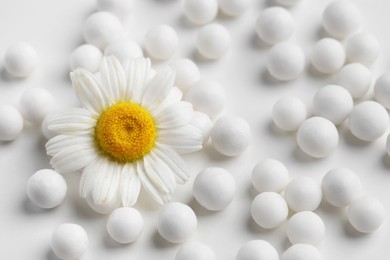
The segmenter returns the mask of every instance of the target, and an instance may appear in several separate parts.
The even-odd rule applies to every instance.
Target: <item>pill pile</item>
[[[242,176],[226,167],[206,165],[191,177],[187,175],[187,166],[180,155],[198,152],[208,156],[211,150],[224,160],[232,162],[249,151],[257,133],[245,117],[233,114],[228,108],[231,100],[223,84],[203,74],[197,60],[192,57],[175,58],[182,39],[173,25],[162,23],[145,30],[142,45],[127,35],[125,20],[137,10],[133,0],[96,0],[96,11],[88,16],[82,26],[83,43],[69,54],[69,69],[74,89],[84,107],[62,111],[58,106],[55,97],[44,88],[30,88],[21,95],[17,106],[0,105],[0,140],[6,142],[17,139],[22,134],[25,123],[37,126],[48,141],[46,151],[51,158],[52,169],[37,170],[26,182],[26,193],[29,200],[35,207],[47,210],[58,207],[66,200],[68,189],[63,173],[81,171],[80,198],[93,211],[105,217],[105,230],[111,242],[122,246],[134,243],[143,236],[145,227],[152,225],[159,237],[167,243],[176,245],[175,252],[169,259],[182,260],[217,260],[220,252],[196,238],[197,230],[201,229],[199,207],[208,214],[219,214],[231,210],[240,192],[239,178],[247,177],[255,193],[246,209],[254,225],[263,230],[282,230],[288,245],[281,251],[263,237],[255,237],[240,244],[232,258],[239,260],[324,260],[320,245],[327,238],[327,227],[318,209],[324,204],[344,211],[340,216],[356,231],[363,234],[372,233],[381,228],[386,219],[386,210],[380,199],[367,194],[358,174],[346,167],[330,168],[320,182],[308,176],[291,177],[291,173],[284,163],[274,158],[265,158],[258,160],[251,173]],[[360,11],[352,1],[342,0],[331,2],[323,9],[321,24],[326,36],[316,41],[307,53],[295,39],[298,29],[292,11],[295,5],[304,5],[305,0],[275,0],[272,5],[260,10],[256,20],[251,24],[253,32],[266,50],[264,68],[273,80],[283,83],[296,80],[303,76],[308,66],[320,75],[334,75],[332,81],[318,89],[308,106],[299,96],[284,96],[274,103],[268,116],[275,126],[283,132],[292,133],[300,150],[314,161],[333,156],[342,138],[341,126],[346,125],[351,135],[363,142],[374,142],[386,134],[389,128],[390,88],[390,74],[384,74],[375,80],[372,66],[380,56],[380,43],[374,34],[360,31],[363,20]],[[183,18],[197,30],[192,44],[197,56],[212,65],[228,56],[234,46],[234,38],[218,17],[227,16],[232,22],[245,16],[246,11],[254,7],[254,0],[184,0],[181,7]],[[61,223],[48,239],[52,251],[59,259],[70,260],[80,258],[95,245],[90,245],[87,231],[77,223]],[[5,51],[4,68],[8,74],[18,80],[31,76],[42,61],[35,49],[28,43],[20,42],[12,45]],[[148,223],[139,205],[138,196],[141,189],[153,200],[163,205],[156,206],[154,223]],[[185,184],[190,178],[191,201],[170,201],[177,184]],[[108,128],[120,125],[128,111],[134,114],[125,130],[141,128],[136,136],[123,136],[122,127],[107,133]],[[140,144],[151,141],[151,148],[131,157]],[[124,153],[127,148],[123,140],[131,142],[130,152]],[[390,134],[386,144],[386,151],[390,156]],[[87,152],[96,148],[100,149],[97,156]],[[108,123],[100,127],[106,118]],[[367,95],[372,89],[373,97]]]

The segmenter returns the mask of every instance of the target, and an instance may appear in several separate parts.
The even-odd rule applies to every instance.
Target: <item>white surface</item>
[[[250,176],[253,167],[259,160],[270,157],[280,160],[288,167],[292,177],[309,176],[319,182],[322,176],[330,169],[338,167],[349,167],[361,177],[365,193],[381,199],[389,216],[390,208],[390,160],[385,151],[386,135],[372,143],[361,142],[352,137],[344,125],[340,126],[340,143],[335,152],[326,159],[310,159],[297,149],[294,133],[288,134],[278,131],[271,122],[272,105],[281,97],[291,95],[300,97],[308,104],[316,91],[322,86],[335,82],[335,76],[318,75],[309,67],[297,80],[283,83],[272,80],[265,71],[264,57],[269,47],[258,45],[254,27],[255,20],[261,10],[273,1],[258,1],[243,15],[235,19],[217,18],[232,34],[232,45],[228,54],[218,61],[206,62],[196,58],[202,76],[217,80],[225,87],[228,98],[227,112],[247,118],[253,133],[253,141],[249,149],[237,158],[225,158],[208,149],[186,158],[194,174],[207,166],[224,167],[232,173],[237,183],[237,196],[225,211],[214,213],[205,211],[193,201],[191,194],[192,182],[179,187],[173,199],[190,204],[198,216],[198,229],[192,239],[210,245],[215,251],[218,259],[233,260],[241,245],[252,239],[266,239],[281,253],[289,246],[284,233],[285,225],[277,229],[266,231],[256,226],[250,216],[250,205],[255,193],[251,187]],[[130,246],[121,246],[110,239],[105,230],[106,216],[94,213],[78,195],[79,173],[65,175],[70,190],[63,205],[53,210],[42,210],[30,204],[25,191],[27,179],[37,170],[50,167],[44,148],[45,139],[41,136],[39,127],[27,127],[16,141],[0,144],[0,238],[1,244],[0,259],[57,260],[50,249],[50,237],[55,228],[61,223],[70,222],[82,225],[89,235],[90,247],[80,260],[131,259],[173,259],[181,245],[165,243],[157,233],[157,219],[159,208],[143,195],[136,207],[145,217],[145,230],[138,240]],[[42,87],[53,93],[60,107],[69,107],[78,105],[69,80],[68,62],[71,52],[82,43],[82,25],[87,16],[94,11],[95,0],[75,0],[61,1],[39,0],[0,0],[1,33],[0,57],[11,43],[27,40],[38,51],[42,64],[32,76],[23,80],[13,80],[2,71],[0,75],[0,103],[15,105],[24,90],[33,87]],[[319,248],[324,259],[343,260],[385,259],[390,253],[390,224],[389,217],[378,231],[369,236],[356,233],[346,222],[344,211],[323,204],[316,212],[322,217],[327,228],[327,233]],[[148,28],[159,23],[171,24],[177,31],[180,41],[175,58],[187,57],[194,58],[196,33],[200,28],[188,24],[182,13],[181,0],[139,0],[135,3],[133,15],[128,21],[127,31],[140,44]],[[363,14],[363,28],[379,38],[383,55],[372,68],[375,78],[390,68],[390,33],[383,24],[389,24],[390,1],[376,0],[354,0]],[[321,12],[329,0],[314,1],[303,0],[291,9],[296,22],[297,30],[293,41],[301,45],[306,55],[322,33],[321,28]]]

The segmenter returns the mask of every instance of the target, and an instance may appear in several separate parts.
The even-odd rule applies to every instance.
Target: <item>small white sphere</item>
[[[377,102],[373,101],[365,101],[355,106],[350,115],[349,120],[349,128],[352,134],[359,139],[366,141],[373,141],[381,137],[387,130],[389,126],[389,115],[385,108]]]
[[[174,202],[165,205],[161,210],[158,217],[158,221],[157,225],[158,231],[161,236],[168,241],[172,243],[180,243],[186,240],[196,231],[197,225],[197,219],[195,214],[192,209],[188,206],[184,204],[178,202]]]
[[[193,186],[193,195],[200,205],[209,210],[213,211],[217,211],[225,209],[231,203],[234,198],[236,191],[236,183],[231,173],[222,168],[216,167],[211,167],[203,170],[197,175],[194,181]]]
[[[340,0],[342,1],[334,1],[329,4],[324,11],[322,15],[322,23],[325,30],[332,35],[336,37],[343,38],[353,33],[359,29],[361,25],[361,15],[358,9],[352,1]]]
[[[337,168],[327,172],[327,174],[323,177],[321,186],[324,199],[332,205],[336,207],[343,207],[347,206],[361,194],[362,188],[361,182],[358,176],[354,172],[349,169],[345,168]]]
[[[212,248],[205,244],[197,242],[189,242],[191,243],[187,243],[180,248],[175,257],[174,260],[216,260],[216,256],[215,253]]]
[[[121,207],[123,208],[118,208],[113,211],[110,215],[107,221],[106,225],[106,229],[111,238],[119,243],[124,244],[131,243],[138,239],[142,232],[144,224],[144,220],[141,214],[137,209],[128,207]]]
[[[80,225],[68,223],[63,223],[57,227],[53,234],[51,238],[51,247],[56,256],[64,260],[75,260],[80,258],[84,254],[88,247],[89,243],[88,237],[86,231]]]
[[[193,117],[189,124],[191,124],[198,128],[201,131],[203,143],[204,144],[208,141],[213,124],[209,116],[208,116],[204,113],[198,111],[194,111],[193,113]]]
[[[206,24],[214,20],[217,15],[218,11],[218,1],[216,0],[185,0],[183,8],[184,8],[184,13],[188,20],[195,24],[200,25]]]
[[[117,40],[110,42],[106,47],[103,54],[106,56],[114,55],[121,61],[122,65],[128,59],[133,59],[141,57],[143,57],[143,52],[139,44],[134,41],[128,40]]]
[[[97,213],[105,215],[111,213],[112,211],[120,206],[120,200],[116,198],[109,201],[105,201],[100,204],[96,204],[93,199],[93,197],[94,196],[90,195],[86,197],[86,201],[88,205],[91,209]]]
[[[277,3],[281,5],[283,5],[289,7],[296,5],[297,3],[301,1],[302,0],[275,0],[276,2]]]
[[[360,63],[369,66],[373,64],[378,58],[380,54],[380,50],[381,48],[377,37],[370,33],[360,32],[362,33],[357,33],[348,38],[346,42],[345,46],[347,57],[350,62]]]
[[[348,220],[354,228],[360,232],[365,233],[371,233],[378,229],[382,225],[386,218],[386,211],[382,203],[377,199],[369,196],[365,196],[359,198],[352,202],[348,209],[347,214]]]
[[[23,129],[23,125],[24,125],[23,119],[20,113],[15,107],[8,105],[0,105],[0,141],[10,141],[15,139],[19,136]]]
[[[318,90],[314,96],[312,102],[312,107],[314,115],[323,117],[329,120],[336,125],[343,123],[349,115],[353,108],[353,99],[350,93],[344,88],[340,86],[336,85],[327,85]]]
[[[25,120],[35,124],[40,125],[45,117],[53,112],[57,109],[57,105],[56,101],[51,93],[46,90],[42,88],[32,88],[25,91],[22,95],[19,102],[19,109]]]
[[[259,15],[256,21],[256,32],[259,38],[265,42],[271,44],[275,44],[280,42],[285,41],[292,37],[294,33],[295,29],[295,22],[290,12],[284,8],[280,7],[270,7],[263,10]]]
[[[269,73],[275,78],[282,81],[287,81],[292,80],[298,77],[303,71],[305,67],[305,56],[303,52],[299,46],[293,43],[284,42],[276,45],[272,47],[267,55],[266,60],[266,66]]]
[[[349,91],[352,97],[356,99],[364,97],[371,85],[372,79],[372,74],[370,70],[362,64],[358,63],[352,63],[344,66],[339,72],[338,77],[337,84],[343,87]]]
[[[100,50],[100,49],[93,45],[89,44],[85,44],[76,48],[72,53],[70,57],[70,66],[71,70],[74,70],[78,68],[82,68],[94,73],[98,71],[101,60],[103,56],[101,51]]]
[[[4,66],[7,72],[11,75],[15,77],[19,77],[21,78],[26,77],[33,73],[37,66],[39,62],[39,58],[37,53],[33,47],[29,44],[24,42],[20,42],[9,46],[5,53],[4,60]]]
[[[285,165],[281,162],[277,160],[273,159],[265,159],[257,164],[253,169],[251,176],[251,181],[256,190],[260,193],[265,192],[281,192],[286,186],[288,182],[289,178],[289,174],[288,170]]]
[[[311,211],[303,211],[293,215],[288,222],[286,232],[287,237],[292,244],[297,244],[299,243],[315,245],[322,241],[325,235],[325,225],[321,218],[316,214]]]
[[[336,148],[338,144],[339,139],[339,135],[337,129],[333,123],[327,119],[320,117],[312,117],[303,122],[299,128],[297,134],[297,142],[302,151],[312,157],[317,158],[322,158],[330,155]]]
[[[165,60],[170,58],[175,52],[177,48],[179,40],[176,31],[172,27],[165,24],[160,24],[149,29],[146,34],[144,40],[144,45],[145,49],[150,56],[155,59],[161,60]]]
[[[108,12],[102,11],[93,14],[88,17],[84,24],[83,31],[84,38],[88,44],[92,44],[102,50],[106,47],[108,43],[116,39],[121,36],[122,32],[122,25],[119,19],[114,15]]]
[[[219,7],[222,11],[224,13],[230,16],[237,16],[242,14],[247,10],[248,10],[251,5],[252,5],[254,1],[252,0],[219,0]]]
[[[293,131],[297,130],[302,123],[306,120],[307,116],[307,109],[305,104],[299,98],[295,97],[286,97],[278,100],[274,105],[272,111],[272,119],[276,126],[283,130],[288,131]]]
[[[116,15],[121,18],[125,18],[126,16],[130,14],[133,9],[134,1],[132,0],[97,0],[97,9],[100,11],[105,11],[110,12]]]
[[[374,95],[375,99],[385,107],[390,110],[390,73],[385,73],[376,80],[374,87]]]
[[[211,24],[205,26],[201,28],[197,35],[196,44],[197,49],[200,54],[204,57],[210,59],[218,59],[222,57],[229,49],[231,44],[231,38],[230,34],[227,29],[223,26],[219,24]]]
[[[192,103],[195,110],[202,112],[213,118],[222,112],[226,105],[226,94],[224,89],[218,82],[211,80],[205,79],[201,79],[194,83],[185,95],[185,99]]]
[[[320,204],[322,199],[322,195],[321,186],[316,182],[312,179],[307,177],[298,177],[293,180],[286,186],[284,195],[289,208],[296,212],[307,211],[313,211],[318,208]]]
[[[257,224],[263,228],[267,229],[271,229],[279,226],[287,219],[288,213],[288,207],[286,202],[284,198],[280,194],[273,192],[263,192],[255,197],[251,205],[251,213],[254,220]]]
[[[335,73],[344,65],[346,57],[345,51],[343,45],[338,41],[334,39],[328,38],[323,38],[316,43],[313,48],[311,52],[311,62],[314,67],[320,72],[327,74]]]
[[[52,170],[48,169],[43,169],[34,173],[29,179],[27,183],[27,194],[30,200],[36,205],[41,208],[47,209],[56,207],[60,205],[64,201],[67,191],[67,185],[65,180],[62,175]]]
[[[281,259],[282,260],[323,260],[322,256],[317,248],[311,245],[307,244],[295,244],[290,247],[282,254]]]
[[[235,259],[238,260],[279,260],[279,255],[275,248],[268,242],[264,240],[251,240],[244,244],[239,250],[237,254]]]
[[[176,71],[175,84],[175,86],[179,87],[183,92],[186,92],[194,83],[200,79],[200,74],[199,70],[197,66],[192,60],[183,58],[184,59],[178,59],[170,63],[170,67]]]
[[[243,151],[247,149],[251,141],[251,130],[249,125],[245,119],[239,117],[227,116],[223,116],[215,122],[210,134],[212,144],[216,151],[226,156],[236,156],[240,155]]]

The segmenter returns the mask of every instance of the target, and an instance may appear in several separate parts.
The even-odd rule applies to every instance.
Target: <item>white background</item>
[[[250,173],[256,163],[264,158],[272,157],[283,161],[290,170],[291,178],[298,176],[309,176],[319,181],[328,170],[340,166],[352,168],[360,177],[364,186],[364,192],[380,199],[390,214],[390,160],[385,152],[385,136],[373,143],[363,143],[351,136],[345,125],[340,127],[340,141],[338,149],[328,158],[318,160],[307,157],[296,146],[295,133],[281,133],[271,123],[270,114],[273,103],[281,97],[291,95],[300,97],[310,106],[311,97],[321,86],[335,81],[336,75],[327,76],[319,75],[309,68],[299,79],[286,83],[275,82],[265,73],[264,62],[268,47],[257,43],[254,28],[254,20],[264,7],[273,5],[272,1],[254,1],[253,7],[241,17],[233,19],[220,15],[216,21],[226,26],[232,37],[231,51],[219,61],[202,61],[195,53],[195,37],[199,28],[188,23],[182,15],[182,0],[138,0],[132,16],[126,23],[128,35],[141,43],[146,30],[155,24],[164,23],[172,25],[178,32],[180,42],[175,58],[184,57],[194,58],[200,68],[202,76],[217,80],[226,88],[228,103],[226,112],[244,117],[250,123],[253,134],[253,141],[249,149],[237,158],[224,158],[208,148],[186,158],[194,174],[206,166],[222,166],[231,172],[237,181],[238,191],[234,201],[225,211],[214,213],[204,211],[191,197],[191,182],[179,188],[173,199],[190,204],[198,216],[198,230],[191,239],[203,242],[213,247],[219,259],[232,260],[241,245],[250,239],[267,239],[282,253],[289,245],[284,233],[285,225],[275,230],[263,230],[256,226],[250,217],[250,203],[255,195],[250,184]],[[65,175],[70,190],[64,204],[53,210],[42,210],[31,204],[26,195],[26,181],[37,170],[50,167],[44,148],[45,140],[36,127],[27,125],[20,137],[12,142],[0,143],[0,259],[25,260],[52,260],[57,259],[50,250],[50,236],[58,224],[66,222],[78,223],[86,229],[90,240],[90,247],[82,259],[104,260],[109,259],[172,259],[180,246],[166,242],[156,233],[156,223],[159,207],[143,195],[136,205],[145,217],[145,230],[138,241],[128,246],[119,245],[109,238],[105,230],[106,216],[94,213],[78,195],[79,173]],[[83,20],[95,10],[94,0],[69,0],[63,1],[41,0],[0,0],[0,58],[11,42],[26,41],[32,44],[39,53],[41,60],[40,68],[29,78],[24,80],[11,79],[4,71],[0,59],[0,103],[16,105],[23,91],[32,87],[41,87],[50,91],[56,98],[60,107],[78,106],[69,79],[68,59],[72,50],[83,42],[82,33]],[[390,222],[388,218],[380,230],[371,235],[362,235],[355,232],[347,225],[343,209],[336,209],[324,204],[317,212],[323,219],[327,228],[326,238],[319,247],[325,259],[344,260],[388,259],[390,255]],[[372,68],[375,78],[389,68],[390,41],[389,18],[390,1],[376,0],[354,0],[363,15],[363,29],[373,33],[379,38],[382,49],[382,57]],[[324,34],[320,26],[320,15],[328,0],[302,0],[299,5],[291,9],[297,25],[296,35],[292,40],[301,45],[305,53],[309,53],[311,46]]]

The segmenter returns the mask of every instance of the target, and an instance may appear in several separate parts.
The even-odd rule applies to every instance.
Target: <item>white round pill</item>
[[[278,253],[274,247],[268,242],[264,240],[251,240],[244,244],[239,250],[237,254],[235,259],[238,260],[279,260],[279,256]]]
[[[174,260],[216,260],[216,256],[215,253],[212,248],[205,244],[198,242],[189,242],[191,243],[187,243],[180,248],[175,257]]]
[[[36,205],[41,208],[47,209],[56,207],[60,205],[64,201],[67,191],[67,185],[65,180],[62,175],[52,170],[48,169],[43,169],[34,173],[29,179],[27,183],[27,194],[30,200]]]
[[[171,202],[173,203],[166,204],[161,210],[158,217],[158,221],[157,225],[158,231],[161,236],[168,241],[172,243],[180,243],[186,240],[196,231],[197,225],[197,219],[195,214],[192,209],[188,206],[184,204],[177,202]]]
[[[75,260],[80,258],[84,254],[88,247],[89,242],[87,234],[83,227],[79,225],[70,223],[63,223],[57,227],[53,234],[51,238],[51,247],[56,256],[64,260]]]
[[[134,41],[129,40],[125,40],[119,39],[121,40],[116,40],[109,43],[106,47],[104,51],[104,55],[107,56],[113,55],[117,57],[121,62],[123,64],[128,59],[133,59],[141,57],[143,57],[143,52],[139,44]]]
[[[362,64],[358,63],[352,63],[344,66],[339,72],[338,77],[337,84],[343,87],[348,90],[353,98],[358,99],[364,97],[371,85],[372,79],[372,74],[370,70]]]
[[[116,39],[121,36],[122,32],[122,25],[119,19],[114,15],[108,12],[102,11],[101,12],[97,12],[89,16],[85,22],[83,28],[83,32],[84,38],[88,44],[92,44],[102,50],[106,47],[108,43]]]
[[[83,68],[93,73],[97,72],[99,69],[100,63],[103,56],[101,51],[100,50],[100,49],[93,45],[89,44],[85,44],[76,48],[72,53],[70,57],[70,66],[71,70],[74,70],[78,68]]]
[[[320,117],[312,117],[303,122],[299,128],[297,134],[297,142],[302,151],[312,157],[317,158],[322,158],[330,155],[336,148],[338,144],[339,139],[339,135],[337,129],[333,123],[327,119]]]
[[[374,85],[374,95],[375,99],[385,107],[390,110],[390,73],[385,73],[377,79]]]
[[[296,212],[307,211],[313,211],[318,208],[320,204],[322,199],[322,195],[321,186],[316,182],[312,179],[307,177],[297,177],[290,182],[286,187],[284,193],[286,201],[290,209]]]
[[[218,1],[216,0],[185,0],[183,8],[184,9],[184,13],[188,20],[195,24],[200,25],[206,24],[214,20],[217,15],[218,11]]]
[[[240,117],[228,116],[223,116],[215,122],[210,134],[212,144],[216,151],[226,156],[237,156],[241,154],[248,147],[251,142],[251,130],[249,125],[246,120]]]
[[[343,45],[338,41],[334,39],[328,38],[323,38],[316,43],[313,48],[311,52],[311,62],[314,67],[320,72],[327,74],[335,73],[344,65],[346,57],[345,51]]]
[[[273,192],[263,192],[255,197],[251,205],[251,214],[254,220],[257,224],[263,228],[268,229],[275,228],[279,226],[287,219],[288,213],[288,207],[286,202],[284,198],[280,194]]]
[[[219,7],[222,11],[224,13],[230,16],[237,16],[242,14],[247,10],[248,10],[251,5],[252,5],[254,1],[252,0],[219,0]]]
[[[224,89],[218,82],[211,80],[205,79],[201,79],[194,83],[185,95],[185,99],[193,104],[194,110],[202,112],[213,118],[222,112],[226,105],[226,94]]]
[[[132,0],[97,0],[96,5],[97,3],[97,9],[100,11],[105,11],[110,12],[116,15],[121,18],[125,18],[126,16],[130,14],[133,9],[134,1]]]
[[[183,58],[184,59],[178,59],[170,63],[170,67],[176,71],[175,84],[175,86],[179,87],[183,92],[186,92],[194,83],[200,79],[200,74],[199,70],[197,66],[192,60]]]
[[[344,88],[340,86],[336,85],[328,85],[323,87],[317,91],[313,98],[312,103],[313,114],[317,116],[323,117],[329,120],[336,125],[343,123],[349,115],[353,108],[354,103],[350,93]]]
[[[349,169],[345,168],[337,168],[327,172],[327,174],[323,177],[321,185],[324,199],[332,205],[338,207],[343,207],[347,206],[361,194],[362,188],[361,182],[358,176],[354,172]]]
[[[117,242],[122,244],[126,244],[131,243],[138,239],[141,234],[143,230],[144,222],[143,218],[141,214],[137,209],[129,207],[121,207],[123,208],[118,208],[113,211],[110,215],[107,221],[106,225],[106,229],[111,238]]]
[[[176,32],[171,26],[164,24],[160,24],[149,29],[146,34],[144,40],[144,45],[145,49],[150,56],[155,59],[161,60],[165,60],[170,58],[175,52],[177,48],[179,40]]]
[[[306,120],[307,116],[307,109],[305,104],[299,98],[295,97],[286,97],[278,100],[274,105],[272,111],[272,119],[276,126],[283,130],[288,131],[293,131],[297,130],[302,123]]]
[[[287,184],[289,179],[289,175],[288,170],[285,165],[281,162],[277,160],[273,159],[266,159],[261,161],[253,168],[251,176],[251,181],[256,190],[260,193],[265,192],[281,192],[285,188]]]
[[[374,101],[365,101],[355,106],[350,115],[348,123],[349,123],[349,128],[352,134],[359,139],[366,141],[373,141],[381,137],[387,130],[389,126],[389,115],[385,108],[380,104]]]
[[[380,54],[380,45],[377,37],[372,34],[364,32],[360,32],[362,33],[357,33],[348,38],[346,42],[345,46],[347,57],[350,62],[360,63],[369,66],[373,64],[378,58]]]
[[[283,42],[276,45],[272,47],[267,55],[266,60],[266,66],[270,74],[275,78],[279,80],[284,81],[292,80],[298,77],[303,71],[305,67],[305,56],[301,48],[297,44],[287,42]]]
[[[88,205],[91,209],[97,213],[105,215],[110,213],[115,209],[119,207],[120,207],[120,200],[116,198],[108,201],[103,201],[102,203],[98,204],[94,202],[93,197],[92,195],[86,197],[86,201]]]
[[[26,77],[33,73],[37,66],[39,62],[39,58],[37,53],[33,47],[29,44],[24,42],[20,42],[9,46],[5,52],[4,59],[4,66],[7,72],[11,75],[15,77],[19,77],[21,78]]]
[[[24,125],[23,119],[20,113],[15,107],[8,105],[0,105],[0,141],[10,141],[15,139],[19,136],[23,129],[23,125]]]
[[[196,47],[199,53],[204,57],[210,59],[218,59],[222,57],[229,49],[231,44],[231,37],[229,33],[225,27],[219,24],[211,24],[205,26],[201,28],[197,35],[196,43]]]
[[[336,37],[343,38],[353,33],[359,29],[361,25],[361,17],[360,13],[358,9],[352,1],[342,0],[340,1],[334,1],[329,4],[325,9],[322,15],[322,23],[325,30],[332,35]]]
[[[281,5],[283,5],[289,7],[296,5],[297,3],[301,1],[302,0],[275,0],[275,2]]]
[[[292,216],[288,222],[286,230],[286,234],[289,240],[293,244],[297,244],[299,243],[315,245],[322,241],[325,235],[325,225],[321,218],[316,214],[311,211],[304,211],[296,213]]]
[[[202,135],[203,144],[207,143],[207,142],[209,138],[212,127],[212,122],[209,116],[208,116],[204,113],[198,111],[194,111],[193,113],[193,117],[190,123],[199,129]]]
[[[370,196],[363,196],[353,201],[349,207],[347,213],[348,220],[353,227],[360,232],[365,233],[371,233],[375,231],[382,225],[386,218],[386,211],[382,203],[377,199]]]
[[[317,248],[311,245],[307,244],[295,244],[290,247],[282,254],[281,259],[282,260],[323,260],[322,256]]]
[[[256,21],[256,32],[259,38],[265,42],[271,44],[275,44],[280,42],[285,41],[292,37],[294,33],[295,29],[295,23],[291,13],[284,8],[280,7],[270,7],[263,10],[259,15]]]
[[[194,181],[193,186],[193,195],[200,205],[209,210],[213,211],[217,211],[222,210],[229,206],[234,198],[236,191],[236,183],[231,173],[222,168],[216,167],[211,167],[203,170],[197,175]]]
[[[19,109],[25,120],[35,124],[40,125],[45,117],[50,114],[54,112],[57,108],[57,104],[52,94],[45,89],[41,88],[32,88],[25,91],[22,95],[19,102]]]

